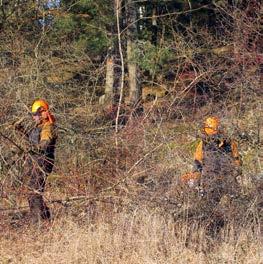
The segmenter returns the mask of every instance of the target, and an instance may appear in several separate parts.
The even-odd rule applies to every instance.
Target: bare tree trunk
[[[113,99],[113,93],[114,75],[114,62],[111,53],[107,59],[106,64],[106,77],[105,90],[105,94],[104,103],[111,103]]]
[[[120,65],[120,59],[118,39],[115,38],[115,36],[118,36],[118,27],[121,25],[117,25],[117,18],[115,22],[108,29],[109,32],[112,37],[112,43],[110,48],[109,48],[107,61],[106,62],[106,75],[105,90],[104,95],[100,97],[99,102],[101,104],[107,104],[116,105],[118,102],[119,93],[120,89],[120,78],[121,74],[120,73],[121,66]],[[120,18],[121,8],[120,9],[121,1],[122,0],[115,0],[112,4],[114,8],[114,12],[115,16],[116,17]]]
[[[136,7],[134,1],[130,0],[127,0],[126,14],[127,20],[127,58],[128,62],[129,86],[129,104],[132,105],[136,105],[140,101],[141,95],[141,91],[139,81],[139,73],[138,66],[134,60],[133,55],[133,51],[135,50],[136,46],[135,41],[137,37],[136,15]]]
[[[157,4],[153,2],[152,5],[152,44],[156,46],[157,46],[157,37],[158,33],[157,18]]]
[[[114,7],[116,20],[115,23],[114,32],[116,36],[117,36],[116,41],[114,44],[113,56],[114,60],[114,79],[113,88],[114,90],[113,103],[116,107],[117,104],[119,108],[121,103],[122,103],[123,98],[124,76],[124,59],[123,55],[122,38],[121,32],[122,28],[123,8],[123,0],[114,0]],[[119,113],[119,109],[118,110]]]

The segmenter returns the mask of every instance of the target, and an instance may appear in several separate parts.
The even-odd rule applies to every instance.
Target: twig
[[[118,42],[119,51],[121,62],[121,79],[120,90],[120,94],[118,106],[116,117],[115,132],[118,133],[118,120],[119,118],[121,105],[123,96],[124,80],[124,61],[122,47],[121,40],[120,21],[120,16],[119,18],[120,12],[120,1],[118,0],[116,0],[116,14],[117,24]],[[117,140],[116,142],[116,146],[118,144]]]
[[[21,151],[24,152],[26,152],[23,148],[16,143],[11,139],[5,135],[1,132],[0,131],[0,136],[8,141]]]

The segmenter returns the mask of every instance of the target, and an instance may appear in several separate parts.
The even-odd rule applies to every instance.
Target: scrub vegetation
[[[22,1],[15,0],[0,2],[0,251],[0,263],[263,263],[262,232],[263,203],[262,138],[262,65],[263,61],[260,23],[262,7],[258,1],[190,1],[176,0],[164,1],[100,0]],[[29,179],[23,173],[25,168],[24,157],[29,144],[14,130],[14,125],[20,123],[28,130],[33,126],[30,108],[36,98],[43,98],[49,102],[51,111],[56,118],[58,137],[54,171],[48,176],[44,197],[52,213],[52,220],[32,224],[30,216],[27,200]],[[227,171],[223,194],[219,199],[214,199],[213,192],[204,196],[204,190],[187,186],[180,181],[181,176],[193,170],[193,155],[202,133],[203,119],[214,114],[220,118],[224,133],[236,139],[242,159],[242,168],[237,179]],[[212,189],[217,190],[216,182]]]

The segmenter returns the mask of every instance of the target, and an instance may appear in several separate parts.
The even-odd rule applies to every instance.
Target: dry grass
[[[207,235],[203,226],[193,223],[175,221],[170,217],[141,210],[131,213],[124,212],[100,215],[94,223],[85,220],[84,215],[80,224],[71,216],[56,219],[49,228],[45,227],[30,226],[16,229],[9,229],[1,234],[0,243],[0,263],[152,263],[262,263],[263,255],[262,239],[256,228],[245,228],[238,230],[230,225],[225,227],[217,237],[212,237]]]
[[[181,123],[158,126],[143,123],[139,125],[128,124],[119,134],[119,149],[121,158],[117,168],[113,167],[115,160],[113,139],[107,133],[107,140],[103,136],[94,138],[96,144],[93,151],[98,157],[104,157],[103,163],[88,163],[83,157],[74,171],[72,163],[63,168],[65,151],[58,148],[58,161],[56,174],[50,175],[46,192],[46,198],[50,199],[68,196],[85,195],[90,196],[97,191],[115,184],[122,180],[123,174],[128,175],[126,182],[118,185],[116,189],[104,194],[112,200],[123,203],[112,208],[100,207],[95,209],[95,215],[89,214],[85,206],[77,204],[62,210],[56,204],[52,209],[54,220],[50,227],[28,225],[24,224],[18,228],[9,224],[11,217],[7,217],[6,223],[0,215],[0,263],[144,263],[262,263],[263,252],[260,224],[262,217],[260,213],[260,195],[257,199],[250,193],[256,193],[255,189],[249,190],[242,196],[243,200],[234,200],[219,207],[217,211],[222,212],[227,220],[223,228],[215,235],[207,226],[212,221],[209,215],[214,211],[214,204],[201,201],[193,194],[194,206],[181,212],[184,206],[178,207],[168,201],[181,198],[183,201],[191,199],[188,192],[188,197],[177,197],[176,188],[179,176],[190,168],[192,157],[191,152],[194,147],[191,143],[194,137],[188,132],[190,125]],[[146,153],[151,153],[129,173],[127,172]],[[78,145],[78,154],[86,158],[85,149]],[[204,208],[208,212],[204,220],[196,220],[200,215],[204,216]],[[237,225],[228,220],[234,218],[240,220]],[[150,152],[154,147],[161,145],[156,152]],[[144,179],[142,183],[138,184],[140,176]],[[21,205],[27,204],[22,199]],[[256,167],[261,167],[259,161]],[[4,223],[6,228],[1,228]],[[94,183],[91,177],[95,177]]]
[[[199,82],[209,86],[209,91],[197,96],[195,82],[178,87],[174,84],[168,99],[151,102],[146,106],[144,115],[136,121],[129,122],[115,135],[112,126],[115,119],[112,111],[97,104],[104,82],[106,68],[104,64],[94,67],[89,54],[80,56],[74,52],[74,43],[51,44],[47,34],[42,34],[37,56],[35,43],[18,32],[4,31],[1,40],[1,51],[12,51],[20,64],[11,66],[0,65],[1,98],[0,103],[0,130],[18,143],[23,144],[10,125],[21,117],[26,117],[25,124],[32,120],[26,113],[35,98],[43,97],[49,102],[56,117],[59,128],[59,138],[56,153],[56,166],[48,181],[45,197],[52,208],[54,219],[50,227],[25,224],[16,227],[10,223],[12,217],[0,213],[0,263],[145,263],[263,263],[262,230],[262,140],[262,99],[259,64],[255,57],[261,56],[257,47],[260,34],[260,20],[247,18],[247,11],[220,8],[222,27],[233,23],[234,32],[225,28],[223,39],[214,39],[206,29],[185,37],[176,32],[173,39],[164,42],[165,48],[174,44],[173,51],[180,60],[173,60],[163,68],[161,74],[165,75],[173,68],[176,74],[174,81],[179,80],[180,70],[192,64],[200,78]],[[197,143],[196,134],[204,118],[212,113],[221,117],[228,134],[238,139],[243,162],[240,192],[233,200],[227,192],[219,203],[202,198],[186,189],[187,195],[177,189],[179,176],[192,170],[192,155]],[[6,208],[26,205],[26,184],[20,185],[15,181],[13,168],[9,169],[2,166],[3,160],[14,157],[11,143],[0,138],[0,207]],[[54,199],[76,196],[98,196],[105,187],[110,189],[103,193],[113,203],[113,208],[94,208],[94,215],[80,202],[63,209],[49,202]],[[62,50],[64,64],[76,73],[83,70],[72,64],[82,65],[85,61],[84,80],[73,79],[62,84],[60,78],[65,73],[70,79],[72,75],[68,68],[54,67],[58,59],[51,51]],[[196,59],[192,55],[199,53],[200,42],[211,48],[235,44],[235,53],[213,55],[204,53],[204,58]],[[217,219],[225,221],[222,228],[216,233],[211,224]],[[247,47],[250,37],[255,40],[255,46]],[[141,81],[148,81],[147,75],[142,72]],[[58,82],[52,84],[53,70]],[[188,205],[186,201],[192,201],[192,207]]]

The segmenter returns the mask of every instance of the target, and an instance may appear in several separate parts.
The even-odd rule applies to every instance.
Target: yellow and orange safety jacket
[[[54,156],[56,141],[57,137],[56,130],[54,123],[47,121],[46,121],[32,129],[28,134],[28,139],[34,150],[32,155],[36,158],[37,162],[42,169],[47,173],[51,173],[54,163]]]
[[[225,138],[223,134],[219,134],[211,136],[205,135],[204,137],[197,146],[197,147],[194,154],[194,171],[197,171],[202,172],[202,171],[204,164],[204,160],[206,152],[216,153],[219,154],[223,155],[227,155],[233,159],[235,165],[240,166],[241,164],[240,156],[238,150],[237,142],[234,140]]]

